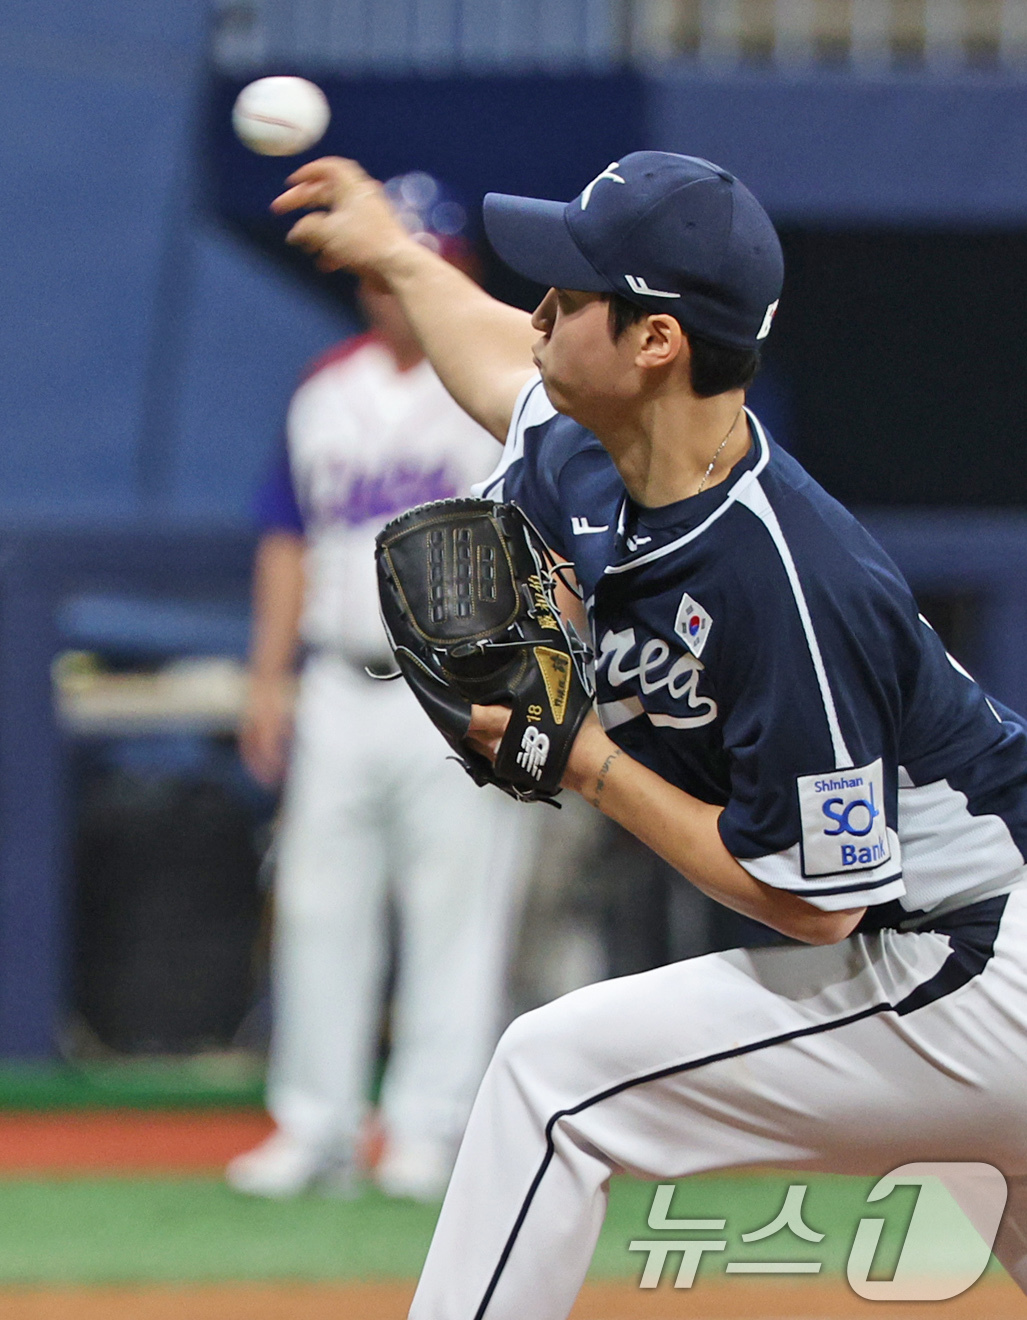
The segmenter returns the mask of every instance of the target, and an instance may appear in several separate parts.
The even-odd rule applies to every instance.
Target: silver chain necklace
[[[705,487],[707,481],[713,470],[717,460],[725,447],[742,413],[742,408],[740,408],[733,421],[729,430],[718,446],[703,476],[695,493],[697,495],[702,492]]]

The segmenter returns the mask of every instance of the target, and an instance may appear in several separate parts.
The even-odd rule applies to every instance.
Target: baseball
[[[308,80],[293,76],[272,76],[256,80],[242,89],[233,107],[232,120],[234,130],[239,139],[254,152],[268,156],[288,156],[307,150],[323,136],[330,119],[330,108],[326,97],[320,88]]]

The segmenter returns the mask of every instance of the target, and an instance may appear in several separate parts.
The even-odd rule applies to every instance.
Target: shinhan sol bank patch
[[[885,809],[882,759],[878,759],[867,766],[798,777],[797,781],[802,827],[803,872],[805,876],[833,875],[873,869],[891,860]]]

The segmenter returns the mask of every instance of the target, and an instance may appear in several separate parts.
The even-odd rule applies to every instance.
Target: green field
[[[403,1279],[415,1277],[426,1252],[436,1213],[435,1208],[391,1200],[372,1190],[352,1202],[309,1196],[281,1203],[239,1197],[214,1178],[83,1178],[11,1179],[0,1183],[0,1286],[76,1283]],[[871,1180],[776,1174],[772,1176],[701,1178],[682,1185],[674,1195],[672,1217],[727,1218],[726,1231],[693,1233],[686,1236],[727,1239],[727,1252],[705,1256],[699,1277],[715,1277],[729,1259],[823,1261],[823,1277],[842,1273]],[[655,1232],[646,1227],[654,1186],[619,1178],[612,1187],[610,1209],[593,1264],[593,1278],[638,1278],[646,1256],[628,1251],[630,1240],[681,1237],[681,1232]],[[740,1244],[739,1235],[769,1223],[781,1207],[790,1183],[809,1185],[802,1211],[807,1226],[826,1235],[818,1245],[799,1240],[787,1229],[759,1243]],[[902,1188],[890,1200],[878,1264],[885,1278],[893,1265],[913,1204]]]
[[[117,1108],[150,1110],[262,1108],[264,1095],[264,1068],[260,1061],[243,1054],[211,1054],[192,1057],[121,1059],[109,1062],[94,1061],[71,1064],[5,1062],[0,1065],[0,1111],[58,1112]]]

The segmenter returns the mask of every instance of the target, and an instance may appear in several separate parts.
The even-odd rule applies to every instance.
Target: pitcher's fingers
[[[346,269],[355,269],[348,266],[340,260],[329,255],[327,251],[322,251],[317,254],[314,262],[315,266],[319,272],[326,274],[333,273],[339,270]]]
[[[299,206],[320,205],[330,206],[343,200],[347,193],[363,184],[374,182],[357,162],[340,157],[323,157],[302,166],[291,174],[285,182],[291,187],[271,204],[274,210],[295,209]]]
[[[493,739],[501,739],[511,718],[512,712],[510,708],[500,705],[485,705],[472,704],[471,722],[468,736],[472,738],[480,738],[486,741]]]
[[[300,247],[309,252],[318,252],[324,241],[323,225],[328,213],[321,211],[313,211],[302,217],[292,226],[286,237],[287,243]]]
[[[334,200],[341,178],[339,167],[346,163],[337,158],[325,157],[305,164],[286,178],[288,188],[271,203],[271,209],[276,213],[313,206],[330,206]]]
[[[320,180],[300,183],[290,187],[271,202],[270,208],[276,215],[314,206],[330,206],[334,195],[330,181]]]
[[[286,181],[289,185],[325,179],[356,183],[371,178],[355,160],[334,156],[325,156],[305,163],[287,177]]]

